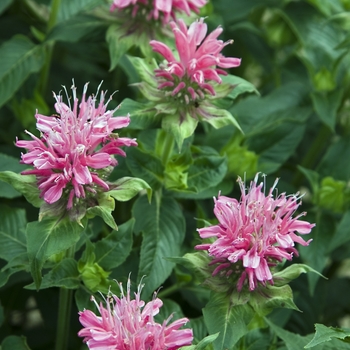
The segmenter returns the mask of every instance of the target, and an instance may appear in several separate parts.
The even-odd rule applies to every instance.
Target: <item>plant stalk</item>
[[[68,350],[68,345],[70,326],[70,320],[72,301],[73,294],[73,290],[61,287],[60,289],[59,296],[58,315],[57,330],[55,346],[55,350]],[[66,253],[66,258],[73,258],[75,250],[75,245],[68,249]]]

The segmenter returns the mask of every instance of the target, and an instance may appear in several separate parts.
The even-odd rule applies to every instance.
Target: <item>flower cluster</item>
[[[154,51],[162,55],[168,63],[161,65],[159,69],[155,70],[155,74],[158,81],[158,88],[167,92],[169,96],[176,97],[180,103],[188,105],[204,99],[206,94],[215,95],[215,91],[212,82],[221,84],[222,80],[219,75],[226,75],[227,73],[221,68],[227,68],[238,67],[241,61],[239,58],[225,57],[221,54],[222,49],[233,41],[224,42],[217,39],[223,30],[220,26],[206,37],[207,31],[207,26],[202,18],[193,23],[187,28],[186,24],[180,19],[177,25],[174,21],[170,23],[175,37],[175,41],[179,59],[175,57],[172,51],[168,46],[161,42],[153,40],[150,43]]]
[[[196,250],[206,250],[213,259],[210,264],[217,265],[212,275],[221,274],[226,275],[237,274],[237,290],[241,291],[247,279],[251,291],[257,287],[258,282],[264,285],[268,282],[273,284],[273,277],[269,268],[284,259],[291,260],[294,254],[299,255],[293,244],[296,242],[306,247],[311,240],[306,242],[295,233],[308,234],[315,225],[298,219],[307,213],[302,213],[292,218],[300,203],[298,195],[287,196],[283,193],[274,198],[273,193],[277,184],[277,179],[267,195],[263,191],[264,183],[257,184],[259,174],[257,174],[247,193],[242,179],[238,179],[241,191],[241,201],[219,195],[215,202],[214,214],[219,221],[218,225],[198,229],[200,237],[204,239],[214,237],[216,238],[214,242],[201,244],[196,246]]]
[[[138,17],[144,18],[148,21],[153,20],[157,20],[161,19],[163,23],[169,22],[170,18],[175,19],[176,12],[183,12],[190,17],[191,11],[199,14],[199,9],[206,4],[206,0],[114,0],[109,10],[113,11],[117,9],[125,11],[130,11],[133,18]]]
[[[140,284],[133,300],[130,296],[130,278],[127,284],[127,291],[126,296],[120,283],[121,297],[112,294],[107,296],[106,305],[106,309],[100,302],[100,306],[92,297],[101,316],[96,316],[91,310],[86,310],[79,312],[81,324],[85,327],[77,334],[81,337],[84,337],[84,341],[88,345],[89,349],[100,349],[141,350],[176,350],[183,346],[192,344],[193,334],[191,329],[178,329],[188,322],[188,318],[181,318],[168,325],[172,315],[161,324],[157,323],[154,318],[158,313],[163,304],[161,300],[156,297],[145,305],[145,302],[140,299],[142,285]]]
[[[105,103],[105,93],[101,92],[99,101],[96,106],[98,94],[86,98],[88,84],[85,84],[80,105],[76,93],[76,87],[72,85],[73,99],[73,107],[62,102],[62,96],[54,94],[56,100],[55,107],[57,115],[47,116],[36,113],[37,128],[41,133],[40,139],[27,131],[26,132],[34,140],[16,140],[16,146],[29,150],[26,154],[22,154],[22,163],[31,165],[35,168],[21,173],[27,175],[32,174],[36,176],[41,197],[49,204],[56,203],[63,195],[67,202],[67,209],[72,209],[74,202],[74,198],[86,198],[87,192],[93,194],[100,190],[107,191],[109,187],[105,180],[112,168],[118,164],[113,155],[125,156],[125,152],[119,147],[124,146],[137,146],[136,140],[128,138],[122,138],[112,131],[128,126],[130,117],[112,117],[118,107],[113,110],[107,110],[107,105],[111,100],[111,96]]]

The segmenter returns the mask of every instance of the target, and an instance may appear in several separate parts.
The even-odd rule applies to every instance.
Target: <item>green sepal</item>
[[[197,119],[193,118],[187,113],[181,122],[180,118],[181,118],[179,114],[171,115],[165,115],[162,120],[162,128],[171,133],[174,137],[178,147],[180,151],[181,150],[184,139],[190,137],[194,132],[196,128],[198,123]]]
[[[227,76],[222,76],[222,82],[223,88],[225,88],[224,84],[230,84],[228,85],[235,87],[228,93],[227,97],[232,98],[230,99],[235,99],[240,95],[244,93],[254,93],[258,95],[260,95],[260,94],[254,85],[248,81],[240,77],[232,75],[225,75]],[[215,91],[219,91],[220,94],[220,85],[217,86],[215,86]]]
[[[98,216],[102,218],[106,224],[112,228],[112,229],[117,230],[118,228],[117,224],[116,224],[113,216],[112,215],[113,210],[114,212],[115,206],[115,202],[113,197],[106,192],[103,193],[99,195],[98,201],[99,205],[88,208],[87,207],[86,213],[88,218],[92,218],[96,216]]]
[[[39,198],[40,192],[39,192],[35,176],[31,175],[23,175],[15,173],[11,171],[4,171],[0,173],[0,180],[5,182],[11,185],[26,198],[27,201],[35,207],[38,208],[42,205],[43,201]]]
[[[155,59],[153,58],[147,59],[139,58],[141,57],[128,56],[129,61],[130,61],[138,73],[142,81],[147,83],[155,88],[157,88],[157,82],[154,75],[154,70],[158,68],[158,66]]]
[[[149,186],[147,182],[139,178],[128,177],[124,177],[112,183],[109,183],[111,190],[106,193],[118,201],[123,201],[121,202],[127,201],[131,199],[136,196],[139,192],[144,190],[147,192],[147,196],[150,203],[152,196],[152,190],[150,186]]]

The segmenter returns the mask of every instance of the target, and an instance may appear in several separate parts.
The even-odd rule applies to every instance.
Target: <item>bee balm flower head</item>
[[[83,337],[89,349],[94,349],[153,350],[176,350],[183,346],[191,344],[193,339],[192,329],[179,329],[188,322],[188,318],[182,318],[169,324],[171,316],[161,324],[157,323],[153,317],[158,314],[163,304],[159,298],[154,297],[154,299],[146,304],[140,297],[142,286],[140,284],[134,299],[131,299],[130,290],[130,278],[127,285],[127,291],[126,296],[120,283],[121,297],[111,294],[107,296],[106,307],[101,304],[100,305],[92,298],[95,303],[100,314],[99,316],[89,310],[85,310],[79,313],[79,319],[84,328],[77,334],[81,337]]]
[[[22,172],[23,175],[31,174],[36,175],[41,196],[49,205],[63,198],[67,201],[67,209],[72,209],[75,199],[85,198],[90,195],[94,195],[99,191],[105,191],[109,189],[106,179],[111,170],[118,164],[113,155],[125,156],[125,152],[120,147],[137,145],[135,140],[128,138],[122,138],[112,131],[128,126],[130,121],[128,116],[120,117],[113,117],[114,112],[118,109],[106,110],[111,97],[105,102],[105,95],[102,91],[98,100],[98,94],[86,97],[88,84],[85,84],[80,104],[76,94],[76,89],[73,84],[72,88],[73,98],[72,105],[64,103],[61,95],[53,94],[56,100],[55,107],[57,115],[47,116],[36,113],[37,128],[41,133],[39,138],[27,131],[26,132],[33,140],[16,140],[16,146],[27,149],[27,154],[22,154],[22,163],[30,165],[35,169]]]
[[[266,285],[266,281],[273,285],[273,278],[270,268],[284,259],[291,260],[294,254],[299,255],[295,247],[296,242],[306,247],[311,240],[305,242],[298,234],[308,234],[315,225],[300,219],[305,213],[292,217],[300,204],[299,197],[295,195],[287,196],[283,193],[274,198],[273,193],[278,181],[277,179],[267,195],[263,191],[264,183],[258,184],[258,173],[247,191],[240,177],[238,180],[241,191],[241,201],[219,195],[215,202],[214,214],[219,221],[218,225],[197,229],[202,239],[214,237],[215,242],[198,245],[194,248],[201,250],[206,250],[213,259],[210,264],[217,265],[212,275],[221,274],[228,276],[232,275],[237,281],[237,288],[240,292],[247,281],[251,292],[259,284]]]
[[[220,84],[222,80],[220,76],[228,74],[222,69],[237,67],[240,65],[240,59],[231,57],[224,57],[221,53],[222,49],[233,41],[224,42],[217,39],[223,30],[219,27],[207,36],[207,26],[202,18],[192,23],[188,29],[184,22],[180,19],[177,23],[173,22],[170,23],[175,37],[175,41],[179,58],[175,57],[172,51],[168,46],[161,42],[153,40],[150,44],[155,52],[157,52],[163,56],[168,63],[161,65],[159,69],[155,70],[155,75],[158,81],[158,89],[164,90],[169,96],[177,98],[178,102],[188,105],[196,104],[200,109],[200,101],[204,100],[207,94],[215,96],[215,89],[212,82]],[[202,111],[204,117],[206,115],[205,111]]]

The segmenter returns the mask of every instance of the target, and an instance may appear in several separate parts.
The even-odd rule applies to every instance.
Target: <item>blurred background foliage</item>
[[[277,349],[300,349],[297,340],[314,332],[314,324],[350,328],[350,208],[350,93],[350,0],[213,0],[202,11],[211,29],[221,25],[224,29],[222,40],[234,39],[234,44],[225,48],[224,55],[242,58],[242,64],[231,73],[252,83],[258,92],[242,94],[225,106],[239,122],[243,133],[230,126],[216,130],[207,125],[199,125],[194,136],[186,141],[191,150],[182,160],[175,154],[172,163],[162,164],[152,143],[159,136],[159,130],[138,130],[131,127],[127,132],[139,140],[140,148],[127,150],[128,158],[121,159],[111,179],[129,175],[143,178],[153,187],[166,185],[160,206],[164,215],[171,216],[176,229],[167,226],[167,218],[160,223],[159,230],[172,230],[173,249],[165,250],[169,256],[183,255],[199,242],[195,229],[198,224],[193,218],[212,220],[213,197],[220,189],[226,195],[238,195],[235,180],[240,176],[250,180],[258,171],[269,175],[266,180],[269,185],[279,176],[279,192],[304,193],[302,210],[308,211],[307,220],[317,224],[310,236],[313,240],[309,247],[300,247],[299,261],[309,265],[323,274],[327,280],[315,274],[300,277],[292,283],[295,301],[302,313],[281,309],[270,314],[271,328],[283,342],[276,344]],[[64,84],[69,88],[73,78],[77,87],[89,82],[90,92],[95,91],[102,79],[104,91],[115,92],[112,108],[125,99],[141,100],[139,93],[131,84],[141,80],[113,36],[114,18],[108,12],[108,4],[101,0],[62,0],[55,20],[50,16],[51,4],[50,0],[2,0],[0,6],[0,171],[10,170],[19,173],[24,167],[18,163],[21,152],[13,145],[16,138],[24,138],[24,128],[35,134],[35,110],[47,116],[54,113],[52,91],[59,92]],[[1,270],[0,279],[1,320],[0,339],[10,335],[24,335],[31,349],[51,349],[56,327],[58,288],[48,288],[37,292],[27,287],[32,281],[24,264]],[[197,285],[189,272],[171,264],[164,267],[167,271],[163,280],[150,282],[146,295],[161,284],[167,310],[178,310],[177,318],[183,313],[190,318],[198,340],[207,333],[200,313],[208,299],[208,292]],[[147,244],[152,244],[154,237],[146,234],[154,229],[152,221],[148,225],[142,220],[155,214],[157,197],[149,207],[145,197],[116,205],[115,220],[120,225],[135,217],[133,241],[126,259],[113,269],[110,277],[124,281],[131,271],[133,280],[146,273],[140,268]],[[21,195],[5,182],[0,182],[1,211],[0,232],[15,232],[25,248],[24,226],[38,217],[37,209],[30,206]],[[188,171],[188,167],[181,170],[175,165],[185,163],[191,157],[191,173],[195,179],[199,169],[205,170],[205,176],[193,182],[199,189],[197,194],[181,192],[182,173]],[[92,284],[83,279],[90,274],[85,269],[82,275],[76,274],[75,297],[79,308],[87,307]],[[92,242],[107,236],[108,228],[96,218],[85,232]],[[79,327],[76,307],[72,314],[70,349],[83,347],[76,335]],[[0,256],[3,268],[12,255],[22,253],[9,250],[3,233],[0,238]],[[269,345],[270,334],[250,334],[243,349],[264,349],[254,344],[257,338]],[[144,157],[161,175],[160,183],[146,175]],[[131,47],[127,54],[138,56],[140,52],[137,47]],[[173,292],[168,288],[179,283],[184,286]],[[13,344],[7,339],[2,346],[9,350]],[[27,349],[24,341],[16,338],[20,345],[19,349]],[[104,274],[96,265],[92,275]],[[339,344],[330,342],[329,348],[342,348]],[[126,102],[120,111],[128,113]],[[173,192],[174,182],[181,190]],[[114,56],[120,50],[118,61]]]

